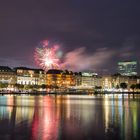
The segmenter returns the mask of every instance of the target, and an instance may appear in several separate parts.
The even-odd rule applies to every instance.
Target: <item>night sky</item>
[[[93,61],[91,66],[86,66],[76,70],[94,70],[98,72],[112,73],[116,71],[117,65],[117,61],[124,60],[137,60],[139,63],[140,53],[140,0],[0,0],[0,65],[6,65],[14,67],[16,66],[20,66],[37,67],[34,63],[34,52],[35,48],[40,41],[46,39],[58,42],[62,47],[63,52],[67,54],[76,52],[78,57],[77,63],[81,63],[79,61],[80,59],[82,64],[84,59]]]

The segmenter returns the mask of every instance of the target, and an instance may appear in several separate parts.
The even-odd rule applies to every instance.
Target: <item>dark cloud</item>
[[[116,63],[120,60],[133,59],[139,60],[140,30],[140,20],[139,16],[140,14],[139,1],[123,0],[110,1],[102,0],[37,0],[25,0],[21,1],[17,0],[1,0],[0,7],[0,55],[2,59],[6,59],[6,64],[9,60],[9,65],[17,65],[21,63],[21,61],[17,62],[18,60],[15,58],[20,58],[26,62],[22,64],[33,66],[34,68],[33,56],[34,48],[40,41],[45,39],[56,40],[63,44],[63,50],[66,52],[73,52],[73,50],[79,50],[83,45],[86,49],[87,53],[96,54],[97,50],[101,48],[105,48],[110,51],[114,52],[110,59],[105,62],[103,61],[106,65],[102,64],[102,68],[109,72],[111,71],[115,72]],[[0,61],[0,65],[4,65],[4,62]],[[12,62],[11,63],[11,59],[17,60]],[[103,54],[106,55],[107,51]]]
[[[25,66],[25,67],[30,67],[30,68],[33,67],[33,66],[30,65],[27,63],[27,60],[25,60],[21,58],[15,58],[15,57],[13,58],[11,57],[10,58],[0,58],[0,63],[1,63],[1,65],[3,65],[3,66],[11,66],[11,68],[17,67],[18,65],[19,67],[22,66],[22,67]],[[29,62],[30,64],[32,64],[32,61]],[[29,60],[28,61],[29,61]]]

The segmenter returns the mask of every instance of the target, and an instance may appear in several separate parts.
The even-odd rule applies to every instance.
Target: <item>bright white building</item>
[[[46,84],[46,75],[44,71],[40,69],[32,69],[24,67],[19,67],[15,68],[15,69],[17,76],[17,84],[30,85],[39,85]]]
[[[99,86],[97,87],[101,86],[101,77],[98,76],[97,73],[83,72],[82,71],[81,82],[81,86],[87,87],[90,86],[88,87],[93,87],[93,88],[97,86]]]

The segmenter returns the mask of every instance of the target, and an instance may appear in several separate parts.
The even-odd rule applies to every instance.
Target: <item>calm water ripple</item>
[[[95,139],[100,140],[132,140],[130,139],[139,140],[140,138],[140,95],[99,95],[95,96],[91,95],[85,96],[79,95],[61,95],[57,96],[53,95],[39,96],[9,96],[0,96],[0,140],[91,140]]]

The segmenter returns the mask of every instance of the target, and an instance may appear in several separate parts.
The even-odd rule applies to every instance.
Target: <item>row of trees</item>
[[[13,86],[19,90],[37,90],[41,88],[42,89],[46,89],[47,86],[45,84],[39,85],[26,85],[16,84]]]
[[[0,88],[7,88],[8,87],[8,83],[4,83],[0,82]]]
[[[118,89],[120,88],[123,89],[127,89],[128,87],[127,83],[120,83],[120,85],[118,85],[114,88]],[[131,88],[133,91],[138,90],[140,90],[140,83],[138,84],[133,84],[130,86],[130,90]],[[100,86],[96,86],[95,89],[97,90],[101,90],[103,88]]]
[[[125,83],[120,83],[120,85],[118,85],[117,84],[116,89],[123,88],[121,89],[126,89],[127,88],[127,84]],[[95,86],[95,89],[98,90],[102,89],[102,87],[100,86]]]
[[[14,84],[15,85],[10,85],[13,87],[18,89],[19,90],[37,90],[41,88],[41,89],[45,89],[47,88],[54,89],[52,88],[56,89],[60,87],[53,85],[44,85],[46,84],[38,85],[28,85]],[[140,84],[132,84],[130,87],[130,89],[134,90],[132,91],[140,90]],[[122,88],[123,89],[127,89],[128,87],[127,83],[120,83],[120,85],[118,85],[117,84],[116,89]],[[0,89],[3,89],[8,87],[9,86],[8,83],[4,83],[0,82]],[[100,90],[103,88],[101,86],[97,86],[96,85],[95,90]]]
[[[130,90],[131,88],[134,92],[136,90],[134,89],[139,90],[140,90],[140,83],[138,84],[133,84],[130,86]],[[128,85],[125,83],[121,83],[120,86],[116,87],[118,88],[127,89]]]
[[[30,90],[36,89],[37,90],[41,88],[42,89],[50,88],[51,89],[56,89],[60,88],[56,85],[44,85],[46,84],[38,85],[29,85],[17,84],[9,85],[8,83],[4,83],[0,82],[0,89],[8,88],[9,87],[7,86],[16,88],[20,90],[26,89],[24,90],[28,90],[32,89]]]
[[[20,90],[26,89],[24,90],[31,90],[29,89],[33,90],[37,89],[36,90],[40,88],[42,89],[46,89],[47,86],[45,84],[39,85],[23,85],[19,84],[9,85],[8,83],[4,83],[0,82],[0,89],[8,88],[8,86],[16,88]]]
[[[129,87],[133,90],[133,92],[136,90],[140,90],[140,84],[133,84]]]
[[[120,83],[120,85],[117,85],[117,88],[127,89],[128,85],[125,83]]]

